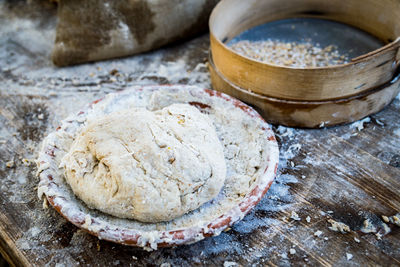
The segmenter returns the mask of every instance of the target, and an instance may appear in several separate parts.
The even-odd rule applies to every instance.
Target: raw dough
[[[118,217],[135,219],[144,222],[152,222],[169,221],[197,208],[217,195],[223,186],[226,174],[226,167],[223,148],[212,123],[207,116],[194,107],[187,104],[174,104],[160,110],[152,112],[144,108],[135,108],[112,113],[103,117],[90,120],[74,141],[69,151],[64,157],[61,164],[65,169],[67,181],[77,196],[89,206]]]

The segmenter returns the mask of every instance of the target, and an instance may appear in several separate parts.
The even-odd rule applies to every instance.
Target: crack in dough
[[[93,119],[86,124],[75,139],[68,153],[64,156],[61,165],[65,170],[66,179],[76,195],[90,207],[118,217],[134,219],[144,222],[155,222],[168,221],[181,216],[186,213],[196,209],[217,196],[224,184],[226,173],[223,145],[218,138],[215,128],[207,115],[203,114],[196,108],[187,104],[173,104],[160,110],[150,111],[144,108],[134,108],[112,113],[100,118]]]

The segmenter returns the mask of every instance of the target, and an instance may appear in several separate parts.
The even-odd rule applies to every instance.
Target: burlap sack
[[[58,20],[55,45],[52,56],[53,61],[55,65],[61,66],[125,56],[148,51],[178,40],[191,37],[207,29],[207,24],[210,12],[219,0],[60,0],[58,10]]]

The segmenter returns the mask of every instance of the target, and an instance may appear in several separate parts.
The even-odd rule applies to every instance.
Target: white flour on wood
[[[303,202],[304,198],[310,200],[309,194],[310,186],[316,184],[311,190],[322,199],[354,203],[355,207],[365,206],[362,200],[372,197],[339,177],[344,175],[355,177],[358,167],[345,162],[346,158],[338,155],[319,153],[330,148],[323,143],[338,136],[356,145],[362,144],[364,132],[376,127],[378,133],[383,127],[373,121],[378,119],[394,130],[400,128],[392,122],[398,121],[399,95],[388,109],[371,117],[371,122],[364,124],[364,129],[359,132],[347,125],[319,130],[320,135],[313,131],[280,127],[275,131],[279,139],[281,154],[278,176],[267,194],[253,211],[249,214],[230,231],[213,238],[209,238],[195,244],[173,249],[164,249],[144,254],[133,249],[104,242],[98,243],[97,239],[71,225],[51,208],[43,210],[36,196],[36,187],[38,180],[35,176],[36,169],[33,163],[26,167],[19,158],[35,158],[39,147],[38,140],[26,139],[16,129],[25,123],[14,108],[20,106],[11,102],[24,101],[32,114],[45,114],[43,120],[39,120],[38,116],[32,117],[32,129],[41,139],[58,126],[59,121],[88,103],[105,95],[136,84],[193,84],[210,89],[209,75],[203,60],[208,54],[208,35],[198,38],[181,45],[134,57],[59,69],[52,66],[49,59],[52,44],[54,40],[54,27],[34,19],[9,18],[8,10],[1,9],[1,21],[0,34],[1,92],[7,100],[2,102],[5,114],[1,114],[5,127],[0,127],[1,147],[7,160],[13,159],[16,163],[14,168],[8,170],[0,161],[0,170],[5,171],[0,184],[2,195],[8,200],[6,204],[19,210],[29,204],[30,209],[23,209],[24,217],[31,218],[22,236],[18,238],[17,246],[25,253],[31,253],[37,257],[36,261],[46,262],[50,267],[60,263],[69,266],[88,263],[89,255],[96,255],[103,260],[105,253],[112,263],[117,258],[122,264],[134,266],[150,264],[159,265],[167,261],[173,265],[210,264],[222,257],[224,261],[237,262],[241,265],[264,264],[270,260],[283,266],[302,263],[303,255],[309,255],[296,248],[298,258],[291,258],[289,251],[292,245],[282,233],[304,232],[304,250],[315,252],[321,258],[330,256],[320,251],[331,248],[332,243],[313,236],[315,229],[308,233],[309,223],[303,220],[308,226],[289,223],[281,218],[289,217],[292,210],[296,211],[302,219],[310,215],[310,223],[314,225],[320,220],[319,229],[333,235],[331,239],[336,239],[339,234],[328,230],[327,215],[316,214]],[[391,140],[387,134],[383,141],[377,136],[372,154],[382,151],[391,154],[399,151],[398,135],[393,134]],[[325,177],[320,177],[318,173],[329,165],[323,163],[328,159],[337,167]],[[357,240],[354,244],[336,243],[339,250],[354,248],[352,254],[357,256]],[[368,208],[373,212],[379,210],[380,205],[377,200]],[[322,208],[326,210],[334,209],[333,219],[340,221],[334,207]],[[312,139],[312,145],[321,150],[309,149],[307,139]],[[348,264],[344,251],[343,260],[335,263],[341,265]],[[41,112],[28,103],[42,106]],[[363,244],[368,236],[356,238]],[[312,164],[313,168],[305,168],[306,162]],[[334,183],[338,179],[344,184],[339,186]],[[357,264],[359,257],[353,257],[352,262]],[[331,146],[337,146],[339,142],[331,142]],[[294,161],[295,167],[291,167],[289,161]],[[386,211],[380,214],[394,215]],[[330,190],[337,187],[345,190]],[[383,237],[381,242],[389,242]]]

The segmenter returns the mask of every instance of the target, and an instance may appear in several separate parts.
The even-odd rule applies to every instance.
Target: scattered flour
[[[298,214],[294,211],[291,212],[291,217],[290,218],[296,221],[300,221],[301,219]]]
[[[366,117],[368,118],[365,118],[361,120],[355,122],[350,125],[350,128],[357,129],[359,131],[363,130],[364,128],[364,124],[367,123],[371,122],[371,121],[370,117]]]
[[[323,232],[319,230],[317,230],[314,234],[314,236],[319,237],[323,234]]]
[[[30,234],[34,237],[38,236],[41,232],[41,229],[39,227],[35,226],[36,227],[32,227],[30,230]]]
[[[239,265],[235,262],[229,261],[225,261],[223,265],[223,267],[232,267],[237,266]]]
[[[208,37],[204,36],[188,42],[184,48],[178,46],[174,61],[167,59],[175,48],[166,48],[154,52],[127,58],[63,68],[56,68],[50,64],[49,57],[54,36],[53,27],[42,28],[41,22],[34,23],[26,19],[1,20],[7,23],[7,27],[0,27],[0,36],[8,38],[0,44],[0,61],[1,71],[14,78],[4,78],[2,82],[3,88],[14,88],[6,92],[7,96],[18,95],[52,99],[46,102],[52,113],[45,131],[50,132],[68,114],[76,111],[87,103],[101,97],[106,93],[118,91],[132,85],[163,84],[193,84],[207,88],[211,86],[208,72],[204,63],[198,63],[196,52],[206,57],[208,52]],[[295,172],[287,173],[288,169],[303,170],[301,165],[294,160],[301,153],[303,164],[315,161],[313,157],[309,159],[302,146],[302,141],[306,138],[312,137],[312,131],[308,131],[278,126],[275,131],[281,146],[280,163],[277,176],[266,196],[242,221],[234,225],[231,231],[214,238],[208,238],[195,244],[174,249],[166,249],[136,257],[130,256],[133,265],[161,265],[160,259],[176,254],[173,265],[193,264],[192,260],[198,257],[203,261],[221,254],[237,256],[249,265],[260,255],[267,260],[273,253],[278,252],[284,266],[289,266],[288,251],[279,251],[279,245],[272,243],[260,249],[250,240],[258,235],[264,235],[272,239],[276,231],[273,227],[281,227],[285,232],[300,226],[289,226],[273,215],[283,212],[298,211],[296,193],[292,193],[291,187],[299,182],[298,178],[308,178],[301,183],[315,179],[311,174],[299,175]],[[64,235],[65,229],[72,232],[76,229],[68,223],[52,209],[41,210],[42,204],[37,202],[35,189],[37,181],[34,175],[34,167],[22,165],[15,169],[8,169],[0,187],[10,197],[9,201],[14,205],[21,203],[33,203],[30,210],[26,211],[26,216],[32,218],[32,225],[17,242],[17,246],[37,256],[39,261],[45,259],[49,266],[59,265],[72,266],[85,262],[75,257],[81,254],[82,244],[89,244],[88,249],[95,249],[97,240],[82,231],[71,233],[72,237],[70,242]],[[34,150],[30,151],[19,144],[20,135],[13,135],[5,129],[0,129],[2,138],[1,143],[14,148],[22,158],[31,158],[38,146],[37,142],[30,143]],[[367,118],[343,128],[360,132],[371,119]],[[116,251],[126,251],[132,255],[132,248],[117,247]],[[110,258],[118,258],[120,252],[113,253],[109,248]],[[27,177],[24,185],[19,184],[17,177]],[[46,122],[46,116],[40,113],[36,119]],[[275,237],[274,242],[285,241],[285,236]],[[314,162],[316,168],[323,166],[323,160]],[[400,104],[400,94],[395,101],[395,106]],[[400,129],[396,129],[393,134],[400,136]],[[308,215],[305,220],[310,223],[312,218]],[[26,43],[30,46],[17,46],[21,43]],[[288,168],[291,163],[295,164],[293,168]],[[118,74],[110,75],[116,69]],[[340,136],[346,139],[346,132]],[[18,56],[10,56],[11,52]],[[12,159],[13,154],[6,159]],[[355,237],[354,242],[360,242]],[[324,129],[328,132],[334,130]],[[312,247],[311,242],[307,246]]]
[[[349,262],[353,257],[353,255],[349,253],[346,253],[346,258]]]

